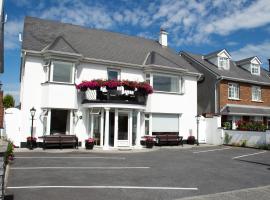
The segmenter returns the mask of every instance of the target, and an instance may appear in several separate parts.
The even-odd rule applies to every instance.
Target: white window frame
[[[183,93],[181,91],[182,86],[181,82],[181,78],[180,76],[165,74],[158,73],[154,73],[153,75],[152,73],[150,84],[151,82],[151,86],[153,87],[154,92],[161,93],[168,93],[179,94]],[[168,91],[155,90],[154,87],[154,76],[159,76],[170,77],[177,78],[178,80],[178,91],[174,92]]]
[[[240,94],[240,88],[239,84],[235,83],[228,83],[228,99],[239,100]],[[231,86],[233,90],[233,94],[234,95],[230,96],[230,90]]]
[[[51,65],[50,70],[50,77],[49,81],[51,82],[58,83],[70,84],[74,84],[75,72],[75,64],[70,62],[61,61],[55,60],[57,61],[52,61],[50,67]],[[72,64],[72,69],[71,74],[72,72],[71,81],[72,82],[67,82],[55,81],[53,80],[54,70],[54,63],[70,64]]]
[[[252,86],[252,101],[260,101],[258,102],[262,101],[262,96],[261,87],[259,86]]]
[[[121,70],[119,69],[111,68],[107,68],[107,78],[109,81],[109,71],[113,71],[118,73],[117,78],[117,80],[121,80]]]
[[[229,58],[223,57],[218,57],[218,67],[221,68],[228,70],[230,68],[229,65],[230,67],[230,62]],[[220,62],[226,62],[226,65],[225,66],[220,64],[222,63]]]
[[[258,64],[251,63],[251,74],[256,75],[260,75],[260,65]]]
[[[228,68],[229,70],[229,58],[223,57],[218,57],[218,64],[219,68],[222,68],[227,70]],[[225,66],[220,64],[222,63],[220,62],[225,62],[226,60],[226,65]]]

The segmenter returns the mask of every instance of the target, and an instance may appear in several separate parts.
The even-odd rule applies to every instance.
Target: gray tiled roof
[[[270,108],[260,107],[249,107],[251,106],[245,107],[240,106],[234,105],[235,106],[227,105],[221,110],[221,114],[226,115],[240,115],[257,116],[270,116]]]
[[[215,65],[210,62],[206,59],[203,59],[203,55],[195,54],[187,52],[181,52],[188,56],[192,59],[195,60],[208,69],[214,74],[218,76],[226,77],[226,79],[235,79],[240,81],[253,82],[258,82],[258,84],[270,84],[270,80],[268,75],[270,73],[261,67],[261,71],[260,75],[253,75],[248,71],[244,69],[237,65],[234,61],[230,61],[230,69],[228,70],[220,69]]]
[[[85,57],[126,63],[142,65],[147,58],[150,52],[154,52],[166,60],[157,58],[160,65],[164,64],[168,67],[176,67],[187,70],[190,72],[198,73],[198,71],[186,61],[177,54],[176,52],[169,48],[163,47],[156,41],[140,37],[136,37],[102,30],[92,29],[74,25],[30,17],[25,18],[22,49],[27,50],[41,51],[47,49],[72,53],[77,52]]]

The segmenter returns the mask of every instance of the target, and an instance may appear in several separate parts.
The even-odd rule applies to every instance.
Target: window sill
[[[228,100],[239,101],[243,100],[242,99],[236,98],[228,98]]]
[[[251,102],[262,103],[265,101],[259,100],[251,100]]]
[[[164,94],[177,95],[182,95],[185,93],[179,92],[171,92],[159,91],[155,91],[152,93]]]
[[[71,83],[61,82],[47,81],[43,83],[41,83],[42,85],[45,84],[51,84],[64,85],[75,85],[75,83]]]

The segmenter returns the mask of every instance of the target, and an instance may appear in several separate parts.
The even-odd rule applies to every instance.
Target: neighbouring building
[[[198,114],[211,116],[216,114],[221,115],[222,125],[225,122],[230,122],[233,129],[237,128],[235,123],[239,120],[248,121],[263,121],[265,125],[270,126],[270,86],[269,71],[268,71],[261,67],[261,62],[257,56],[252,57],[237,61],[233,61],[231,55],[224,49],[206,55],[202,55],[185,52],[181,52],[180,56],[188,61],[193,66],[204,75],[203,79],[198,82]]]
[[[21,142],[26,142],[26,137],[30,136],[31,122],[30,110],[33,106],[37,110],[34,122],[34,137],[57,133],[70,134],[76,134],[81,142],[90,137],[97,138],[99,145],[106,149],[110,147],[139,147],[141,136],[146,135],[153,135],[161,133],[170,133],[180,135],[185,139],[190,135],[196,136],[197,90],[197,81],[201,75],[197,70],[169,47],[167,41],[167,34],[164,30],[160,30],[160,37],[158,41],[111,32],[83,27],[74,25],[30,17],[25,17],[22,46],[21,81],[20,101],[21,105],[21,122],[20,137]],[[112,92],[103,87],[99,90],[78,91],[75,86],[85,81],[90,81],[96,79],[125,80],[151,83],[155,92],[142,98],[134,91],[127,91],[121,87]]]
[[[4,19],[4,0],[0,0],[0,73],[3,73],[4,71]],[[0,80],[0,129],[2,129],[3,129],[3,124],[4,112],[3,99],[3,95],[2,84]],[[0,130],[0,131],[1,132],[3,131]],[[1,134],[0,135],[1,137]]]

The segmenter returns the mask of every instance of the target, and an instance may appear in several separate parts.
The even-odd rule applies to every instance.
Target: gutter
[[[218,93],[217,92],[218,87],[217,87],[221,80],[223,80],[223,77],[221,76],[219,77],[218,77],[215,83],[215,114],[218,114],[216,113],[220,114],[219,105],[220,107],[220,94]]]

